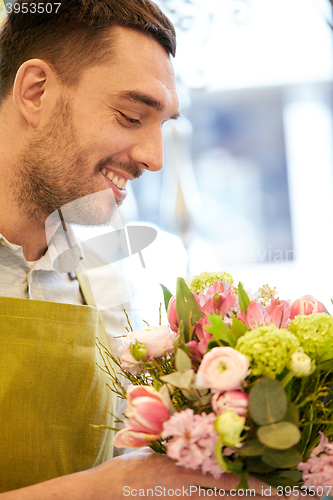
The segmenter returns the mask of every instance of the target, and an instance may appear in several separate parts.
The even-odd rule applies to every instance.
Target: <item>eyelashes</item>
[[[118,112],[122,119],[126,121],[126,125],[128,124],[133,125],[137,125],[141,124],[140,120],[134,119],[130,117],[119,111]]]

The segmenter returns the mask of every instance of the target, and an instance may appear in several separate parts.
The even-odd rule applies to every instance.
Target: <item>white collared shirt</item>
[[[59,272],[55,271],[53,267],[53,263],[54,257],[60,254],[67,244],[63,231],[57,229],[45,254],[31,267],[24,256],[22,247],[9,242],[5,237],[0,234],[0,296],[57,302],[75,304],[84,304],[77,279],[71,280],[68,274],[70,270],[66,264],[60,262],[60,267]],[[68,232],[70,233],[71,241],[75,241],[76,250],[72,264],[75,270],[83,256],[82,250],[78,242],[70,225],[68,225]]]

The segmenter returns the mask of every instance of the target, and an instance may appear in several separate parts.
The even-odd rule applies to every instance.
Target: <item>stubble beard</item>
[[[109,225],[119,207],[112,190],[101,188],[101,180],[100,163],[96,165],[93,171],[89,163],[89,153],[80,146],[75,130],[70,102],[62,96],[57,103],[56,112],[42,134],[38,139],[32,140],[18,159],[10,186],[14,199],[24,215],[34,220],[37,225],[44,227],[46,219],[53,213],[61,209],[66,222],[89,226]],[[124,169],[128,171],[135,177],[139,177],[141,173],[137,165],[127,165]],[[113,164],[112,158],[103,159],[103,163]]]

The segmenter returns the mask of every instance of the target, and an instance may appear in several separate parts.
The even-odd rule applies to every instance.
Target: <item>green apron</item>
[[[96,345],[96,335],[106,347],[108,342],[101,316],[95,307],[12,298],[0,297],[0,493],[90,468],[112,458],[112,431],[94,427],[90,424],[113,426],[111,413],[115,412],[115,396],[106,385],[108,378],[100,368],[103,363]],[[78,274],[81,289],[88,305],[92,302],[87,289]]]

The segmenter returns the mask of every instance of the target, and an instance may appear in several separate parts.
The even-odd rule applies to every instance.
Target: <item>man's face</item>
[[[114,199],[118,205],[126,198],[126,181],[138,178],[146,169],[154,171],[162,169],[163,158],[161,125],[167,120],[177,116],[178,106],[173,69],[169,56],[155,40],[131,29],[113,28],[113,55],[109,65],[92,67],[85,70],[76,90],[64,90],[50,122],[30,141],[28,146],[20,157],[11,186],[18,202],[38,223],[44,223],[46,217],[59,208],[73,201],[93,193],[100,192],[97,197],[90,197],[74,203],[72,211],[66,211],[66,220],[83,224],[104,224],[110,221],[114,207]]]

